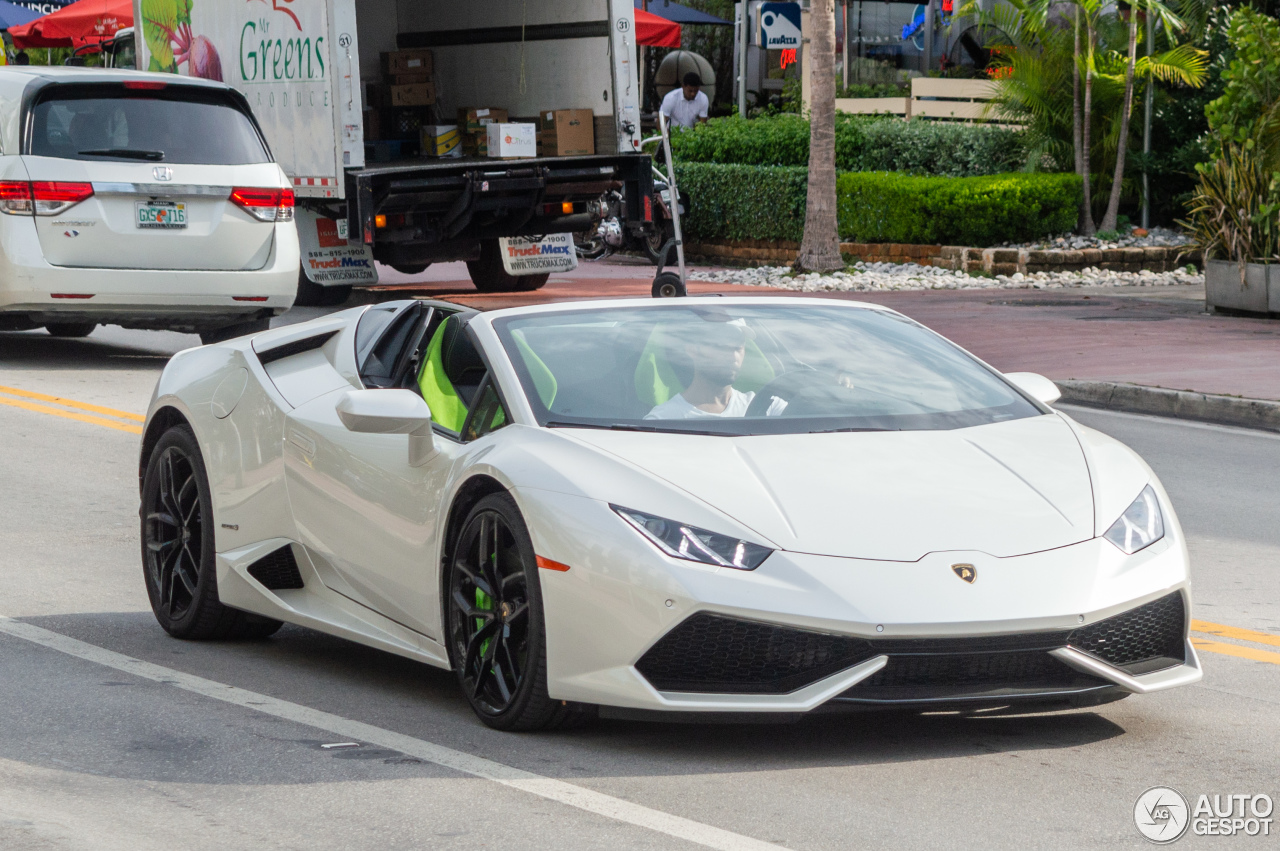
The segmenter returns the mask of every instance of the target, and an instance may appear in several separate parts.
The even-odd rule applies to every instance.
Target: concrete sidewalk
[[[1062,384],[1065,399],[1083,404],[1280,430],[1280,321],[1210,315],[1205,312],[1202,286],[1013,290],[1006,289],[816,294],[812,297],[872,302],[893,308],[948,337],[1001,370],[1038,372]],[[410,280],[387,270],[385,285],[403,281],[408,285],[380,287],[374,298],[400,297],[394,293],[437,296],[481,308],[588,298],[648,296],[654,267],[628,258],[585,264],[571,275],[555,277],[542,291],[526,294],[478,295],[470,283],[463,264],[444,264]],[[738,295],[792,295],[782,290],[693,282],[690,294],[717,292]],[[1197,402],[1186,395],[1213,397],[1239,397],[1277,405],[1247,406],[1252,412],[1224,411],[1225,401]],[[1164,388],[1182,395],[1151,393],[1141,388]]]

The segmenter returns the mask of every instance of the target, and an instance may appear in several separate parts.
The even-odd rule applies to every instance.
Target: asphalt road
[[[1133,824],[1134,801],[1149,787],[1168,784],[1187,796],[1267,793],[1280,799],[1280,436],[1075,409],[1070,414],[1129,443],[1144,454],[1168,486],[1192,542],[1197,619],[1234,628],[1201,654],[1207,677],[1196,686],[1066,714],[1001,717],[871,715],[810,718],[791,725],[698,725],[602,721],[584,730],[541,735],[506,735],[483,728],[456,692],[451,674],[292,626],[265,642],[192,644],[168,639],[151,616],[142,583],[137,528],[137,429],[155,380],[168,354],[198,342],[191,336],[110,329],[82,341],[55,340],[39,332],[0,335],[0,798],[0,849],[133,849],[668,848],[976,848],[986,849],[1146,847]],[[1275,838],[1185,836],[1180,846],[1274,848]]]

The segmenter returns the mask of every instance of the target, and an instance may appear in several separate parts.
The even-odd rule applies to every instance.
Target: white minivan
[[[195,332],[208,342],[266,329],[271,317],[289,309],[296,295],[300,257],[291,184],[275,161],[243,95],[221,83],[134,71],[32,66],[0,67],[0,331],[44,327],[55,336],[86,336],[99,324]]]

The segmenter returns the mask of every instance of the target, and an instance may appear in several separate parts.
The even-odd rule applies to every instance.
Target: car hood
[[[788,551],[892,561],[915,561],[932,552],[962,550],[1007,557],[1068,546],[1094,537],[1094,505],[1089,472],[1082,449],[1070,426],[1054,414],[952,431],[813,434],[736,437],[574,430],[574,438],[641,468],[713,506]],[[626,506],[662,515],[661,505]]]

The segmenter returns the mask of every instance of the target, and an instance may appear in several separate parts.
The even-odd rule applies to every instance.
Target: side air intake
[[[304,584],[291,547],[285,546],[254,562],[247,570],[249,575],[269,590],[302,589]]]

